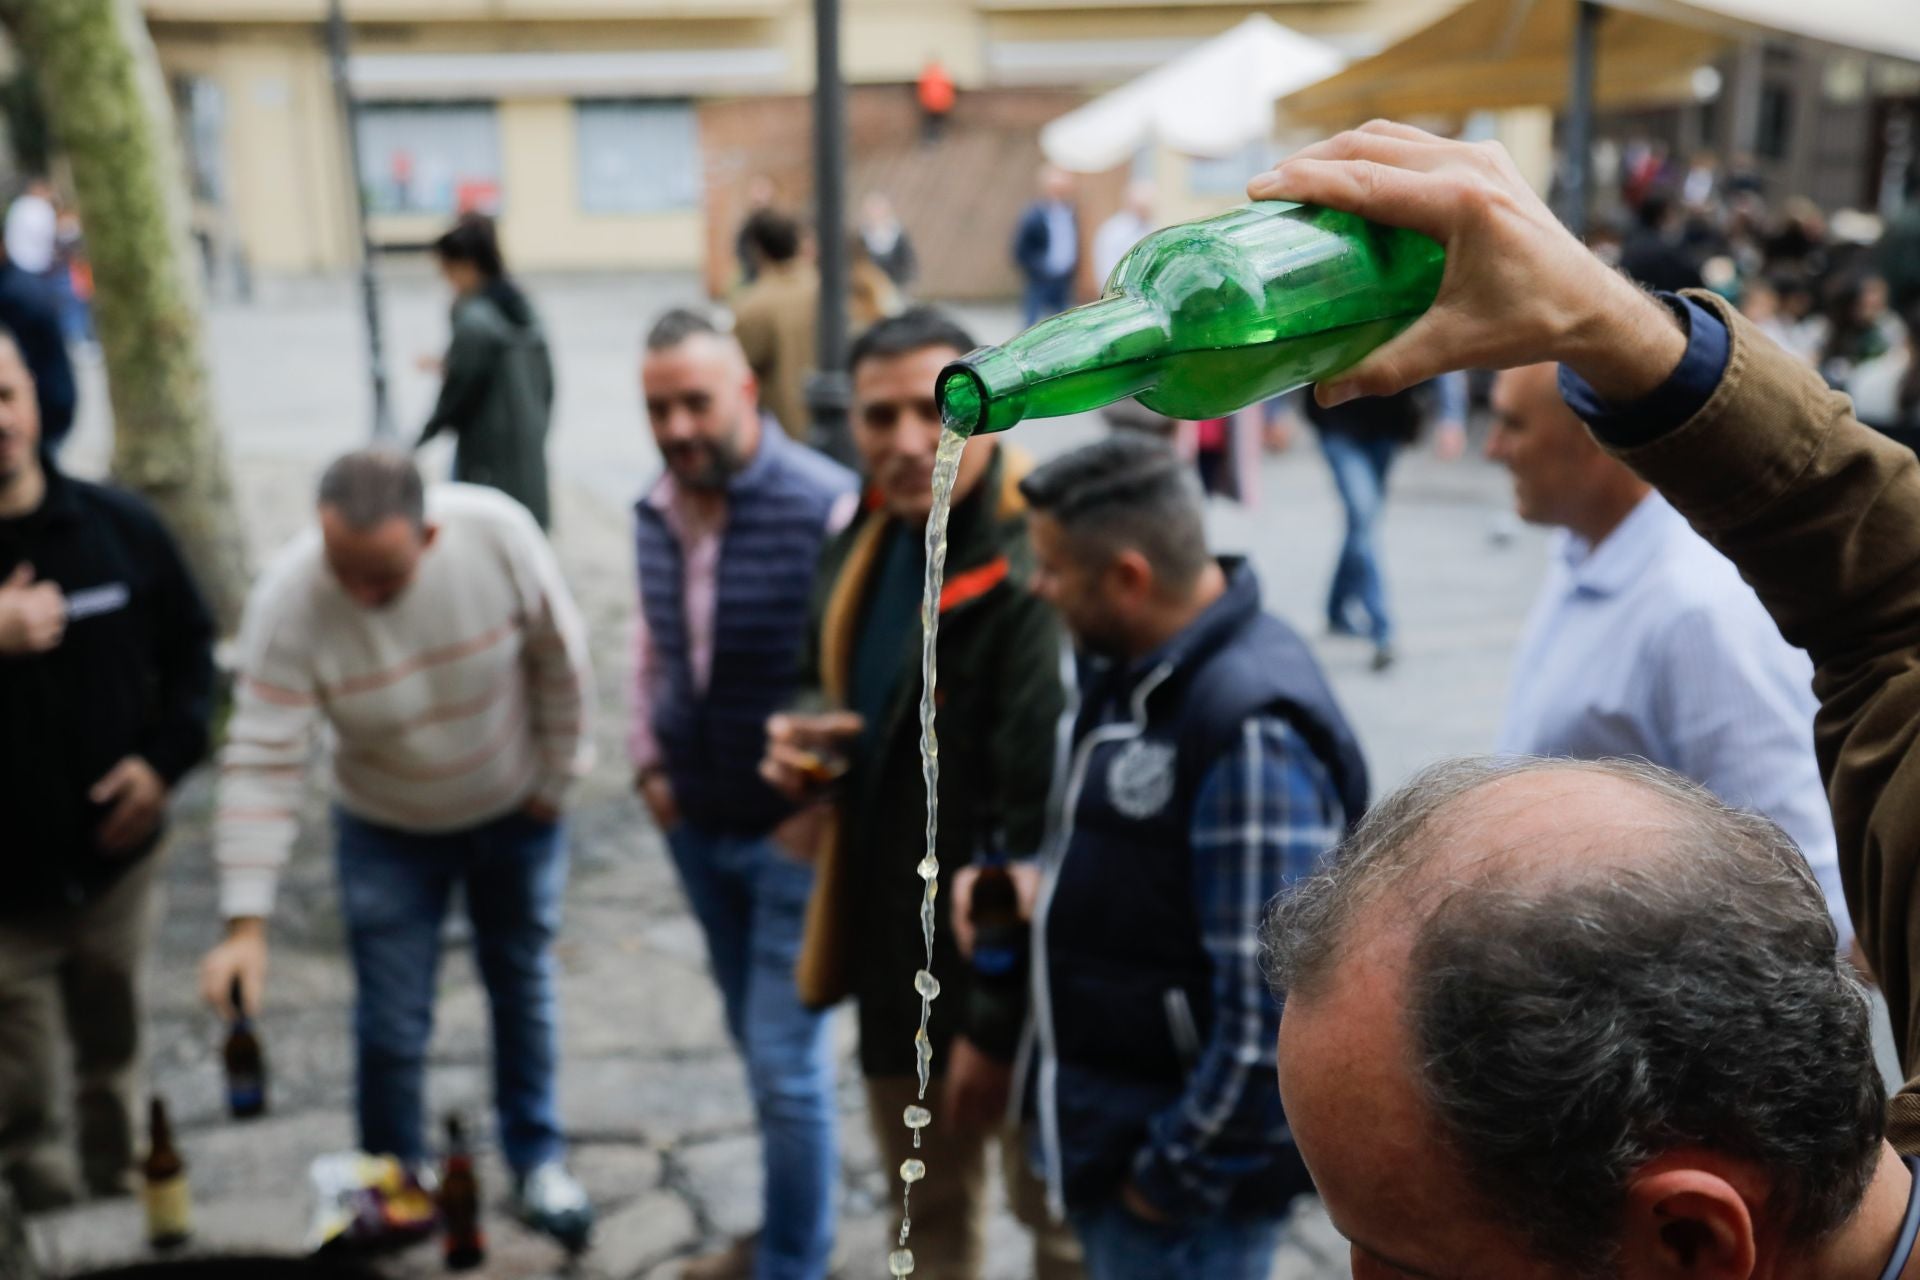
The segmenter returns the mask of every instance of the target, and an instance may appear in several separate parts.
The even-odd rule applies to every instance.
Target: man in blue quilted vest
[[[1122,433],[1054,460],[1024,479],[1036,565],[1034,590],[1057,608],[1080,649],[1078,691],[1058,815],[1046,847],[1034,916],[1037,1069],[1028,1073],[1049,1194],[1081,1235],[1090,1280],[1207,1276],[1211,1280],[1265,1280],[1281,1240],[1291,1198],[1311,1188],[1270,1082],[1280,1007],[1264,981],[1258,941],[1265,904],[1307,876],[1366,807],[1367,775],[1358,746],[1310,651],[1288,625],[1264,611],[1252,568],[1208,554],[1197,482],[1164,442]]]
[[[821,1280],[831,1255],[838,1172],[831,1049],[825,1015],[802,1006],[793,974],[814,873],[792,850],[807,821],[758,777],[768,717],[794,695],[813,575],[823,541],[854,514],[856,480],[849,471],[790,439],[760,408],[756,380],[737,341],[699,313],[677,309],[660,318],[648,336],[641,372],[647,415],[666,468],[635,508],[640,603],[631,745],[636,787],[664,835],[694,913],[703,928],[731,1034],[744,1057],[763,1139],[764,1209],[762,1233],[685,1268],[693,1279]]]

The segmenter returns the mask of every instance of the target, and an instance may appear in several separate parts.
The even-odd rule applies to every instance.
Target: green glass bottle
[[[943,369],[936,389],[946,423],[962,432],[1001,431],[1024,419],[1083,412],[1132,396],[1154,411],[1182,419],[1211,418],[1339,373],[1401,331],[1433,302],[1444,266],[1444,250],[1426,235],[1373,224],[1351,213],[1288,202],[1258,202],[1207,219],[1163,229],[1144,238],[1116,266],[1102,299],[1039,322],[1004,345],[978,349]]]

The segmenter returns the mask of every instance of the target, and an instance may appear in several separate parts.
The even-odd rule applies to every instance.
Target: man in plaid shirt
[[[1279,1007],[1264,981],[1258,936],[1266,904],[1309,873],[1366,807],[1366,772],[1358,747],[1311,654],[1293,630],[1261,609],[1258,582],[1246,565],[1217,561],[1207,552],[1200,495],[1191,472],[1160,442],[1122,434],[1058,459],[1023,481],[1037,563],[1034,589],[1057,608],[1080,646],[1079,699],[1057,784],[1056,820],[1037,880],[1033,973],[1038,1053],[1030,1081],[1049,1191],[1082,1236],[1090,1280],[1126,1280],[1205,1275],[1211,1280],[1262,1280],[1268,1273],[1292,1196],[1310,1189],[1271,1083]]]

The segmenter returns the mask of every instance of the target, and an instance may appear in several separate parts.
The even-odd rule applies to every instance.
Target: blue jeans
[[[1284,1230],[1284,1218],[1263,1219],[1217,1218],[1199,1222],[1155,1225],[1135,1217],[1116,1198],[1100,1208],[1072,1213],[1072,1224],[1084,1247],[1086,1280],[1189,1280],[1200,1276],[1208,1280],[1267,1280]]]
[[[755,1280],[822,1280],[832,1252],[838,1176],[837,1119],[828,1017],[801,1004],[794,975],[813,878],[812,870],[781,853],[769,838],[742,838],[700,830],[684,822],[667,834],[667,841],[694,914],[702,926],[730,1032],[743,1057],[761,1128],[764,1171],[763,1224],[755,1261]]]
[[[1072,276],[1055,278],[1028,278],[1024,293],[1024,324],[1030,326],[1039,320],[1066,310],[1071,300]]]
[[[1387,474],[1400,443],[1385,436],[1364,438],[1337,431],[1320,431],[1318,436],[1345,510],[1347,527],[1328,596],[1328,622],[1336,630],[1357,630],[1351,607],[1357,603],[1365,614],[1365,634],[1382,646],[1392,639],[1392,622],[1388,611],[1375,536],[1378,519],[1385,500]]]
[[[491,1010],[495,1098],[502,1147],[509,1165],[520,1175],[564,1153],[554,1088],[557,1053],[557,1013],[549,948],[559,924],[567,867],[564,827],[514,813],[470,829],[444,834],[413,834],[375,825],[336,808],[334,814],[343,913],[356,979],[355,1023],[359,1128],[362,1148],[412,1161],[426,1157],[423,1087],[443,922],[454,885],[460,885],[472,925],[474,950]]]

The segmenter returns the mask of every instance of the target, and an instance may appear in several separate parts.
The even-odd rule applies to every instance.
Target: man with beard
[[[1176,1276],[1261,1280],[1270,1272],[1290,1201],[1312,1187],[1268,1078],[1281,1008],[1260,966],[1259,930],[1265,904],[1305,881],[1367,805],[1367,772],[1358,746],[1312,654],[1292,629],[1262,608],[1259,583],[1248,565],[1209,554],[1198,483],[1165,443],[1126,433],[1054,459],[1024,480],[1035,566],[1032,590],[1057,610],[1082,654],[1061,811],[1049,839],[1034,913],[1037,1117],[1050,1196],[1080,1234],[1090,1280],[1148,1280]]]
[[[636,506],[640,604],[631,745],[636,788],[665,837],[693,911],[703,928],[731,1034],[743,1055],[763,1134],[764,1210],[761,1234],[685,1267],[686,1277],[819,1280],[829,1261],[838,1173],[830,1038],[825,1015],[801,1005],[793,972],[814,875],[793,851],[811,821],[758,777],[767,719],[793,695],[814,567],[828,534],[846,524],[854,508],[855,477],[835,463],[792,441],[760,407],[758,385],[738,342],[695,311],[673,310],[648,333],[641,374],[648,419],[667,468]]]

